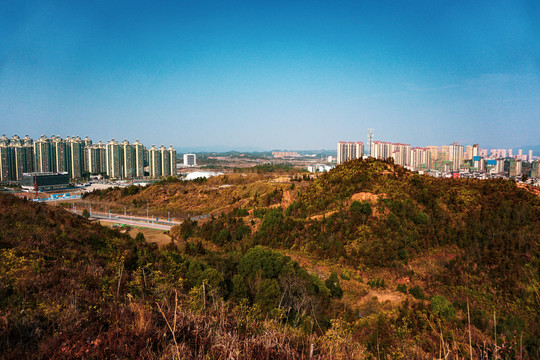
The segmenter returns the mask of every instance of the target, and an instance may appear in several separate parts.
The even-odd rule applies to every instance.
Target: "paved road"
[[[148,220],[146,218],[125,216],[121,215],[117,215],[111,214],[112,215],[98,214],[93,212],[90,218],[93,219],[104,220],[120,224],[130,225],[130,226],[150,228],[162,230],[169,230],[172,226],[180,224],[180,222],[175,222]],[[82,211],[74,210],[69,210],[80,215],[82,214]]]

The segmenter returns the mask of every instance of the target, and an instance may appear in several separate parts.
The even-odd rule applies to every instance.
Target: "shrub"
[[[276,306],[281,296],[281,292],[278,281],[275,279],[263,279],[257,286],[257,291],[255,297],[255,304],[259,305],[263,311],[269,311]]]
[[[372,288],[379,288],[384,289],[386,288],[386,284],[384,279],[382,279],[376,278],[378,279],[374,279],[367,282],[367,285],[371,287]]]
[[[351,276],[350,272],[348,270],[344,270],[341,274],[342,275],[340,275],[342,279],[346,280],[350,280]]]
[[[398,284],[397,287],[397,291],[402,292],[402,293],[406,294],[408,293],[407,290],[407,286],[404,284]]]
[[[430,299],[432,311],[435,315],[444,317],[450,319],[455,317],[456,311],[453,305],[443,296],[439,295],[435,295]]]
[[[351,205],[350,207],[350,211],[352,215],[356,217],[364,215],[369,216],[372,214],[372,209],[370,203],[365,201],[360,202],[355,200]]]
[[[409,289],[409,294],[410,294],[417,299],[422,300],[423,300],[426,298],[424,293],[422,289],[417,285]]]
[[[337,274],[333,271],[330,276],[325,282],[326,287],[330,290],[331,294],[331,296],[337,298],[341,299],[343,296],[343,292],[341,287],[339,281]]]

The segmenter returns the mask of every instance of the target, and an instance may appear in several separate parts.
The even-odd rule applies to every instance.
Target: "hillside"
[[[290,314],[291,318],[308,306],[311,313],[323,316],[323,306],[330,301],[331,293],[319,279],[308,274],[294,262],[278,253],[257,248],[245,253],[216,254],[209,252],[195,256],[180,253],[174,245],[162,250],[148,244],[141,238],[134,239],[57,208],[32,203],[9,195],[0,194],[0,353],[4,359],[38,358],[225,358],[240,353],[247,358],[274,358],[295,359],[307,357],[312,339],[297,327],[281,321],[277,311],[272,317],[267,317],[277,301],[278,281],[292,281],[305,284],[296,289],[303,291],[303,304],[299,303],[293,293],[284,300],[297,307]],[[333,343],[320,338],[317,353],[325,353]],[[230,297],[232,301],[225,301],[224,296]],[[250,295],[252,300],[241,300]],[[230,279],[236,279],[233,288]]]
[[[267,206],[281,202],[281,191],[287,187],[289,181],[287,177],[281,177],[274,174],[261,174],[243,173],[189,181],[184,181],[172,178],[160,181],[152,185],[141,188],[133,185],[122,189],[116,188],[92,192],[85,196],[85,202],[91,203],[94,208],[102,208],[106,206],[114,211],[123,212],[126,207],[128,212],[141,215],[146,215],[147,205],[151,214],[165,216],[170,212],[170,216],[178,219],[214,213],[228,212],[236,207],[247,206]]]
[[[275,175],[259,177],[236,174],[198,182],[163,181],[133,193],[120,189],[91,194],[86,201],[127,204],[147,199],[156,206],[184,212],[205,205],[215,215],[202,222],[187,220],[170,232],[176,241],[160,249],[145,242],[141,235],[134,239],[57,208],[34,204],[6,195],[0,196],[0,350],[11,358],[31,357],[212,358],[336,358],[396,359],[445,357],[449,359],[473,358],[534,359],[540,356],[539,271],[540,197],[508,181],[482,181],[438,179],[413,174],[394,164],[375,160],[355,160],[342,165],[314,181],[278,182]]]
[[[430,352],[437,347],[437,341],[444,341],[450,354],[468,354],[467,305],[469,301],[474,350],[477,354],[493,352],[496,328],[498,355],[509,354],[508,359],[527,351],[533,358],[538,354],[540,328],[539,305],[539,267],[540,199],[533,193],[517,187],[514,182],[440,179],[417,175],[391,163],[373,160],[356,160],[342,165],[313,182],[311,186],[299,193],[294,202],[282,212],[278,209],[256,208],[247,216],[247,209],[241,209],[203,224],[184,223],[174,236],[197,239],[205,245],[229,249],[246,248],[259,244],[285,252],[313,272],[327,278],[333,270],[340,275],[345,292],[338,313],[351,321],[352,332],[360,336],[360,343],[370,351],[365,335],[371,316],[383,316],[388,326],[401,326],[408,342],[422,335],[424,340],[414,344],[416,351]],[[394,328],[382,353],[389,354],[399,350],[405,356],[411,355],[396,338],[398,329]],[[446,330],[442,340],[439,333],[441,325]],[[350,314],[359,314],[362,320],[355,320]],[[371,296],[377,296],[375,303],[370,304]],[[442,303],[445,310],[436,309]]]

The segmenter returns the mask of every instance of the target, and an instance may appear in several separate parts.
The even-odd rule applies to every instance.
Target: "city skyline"
[[[404,143],[415,147],[448,146],[457,143],[464,146],[479,145],[484,150],[490,153],[493,150],[516,151],[516,155],[521,149],[526,155],[530,152],[536,156],[540,156],[540,146],[530,146],[530,145],[511,147],[497,147],[486,145],[476,143],[478,142],[466,143],[459,141],[455,141],[445,144],[438,144],[427,141],[428,145],[423,145],[413,144],[401,141],[390,141],[386,139],[381,139],[374,137],[374,142],[395,143]],[[13,137],[22,140],[26,139],[31,141],[38,140],[43,137],[52,139],[63,139],[70,140],[71,138],[94,142],[94,145],[104,142],[104,144],[111,141],[128,141],[126,137],[123,137],[124,140],[118,140],[114,138],[94,140],[89,138],[89,136],[73,135],[62,136],[57,134],[53,134],[48,137],[45,133],[39,136],[33,137],[28,134],[21,136],[22,132],[9,135],[0,131],[0,138],[10,139]],[[219,150],[219,146],[209,147],[202,146],[186,147],[178,146],[170,144],[180,154],[186,154],[192,152],[226,152],[239,150],[234,148],[223,147]],[[313,149],[277,148],[268,148],[264,149],[255,147],[245,146],[240,145],[235,148],[240,148],[244,152],[259,152],[282,151],[294,150],[299,151],[332,151],[335,149],[323,149],[325,148]],[[138,139],[141,137],[136,137],[135,143],[148,144]],[[364,154],[369,154],[369,147],[365,145]],[[352,140],[340,140],[339,142],[349,143]],[[360,142],[357,138],[353,143]],[[158,146],[159,142],[151,145]],[[362,145],[367,144],[364,139]],[[164,146],[163,142],[160,146]],[[208,150],[213,148],[215,150]]]
[[[540,112],[540,53],[539,2],[530,1],[494,1],[437,3],[422,0],[405,5],[349,2],[338,5],[319,2],[274,2],[270,4],[217,2],[165,2],[158,5],[135,2],[106,3],[11,1],[0,4],[0,124],[6,133],[21,133],[21,123],[28,130],[23,132],[36,139],[43,133],[83,134],[92,138],[138,138],[145,143],[170,143],[177,147],[205,147],[277,149],[333,149],[335,140],[350,136],[363,139],[366,127],[376,127],[376,138],[419,144],[481,143],[491,147],[519,147],[540,145],[538,139]]]

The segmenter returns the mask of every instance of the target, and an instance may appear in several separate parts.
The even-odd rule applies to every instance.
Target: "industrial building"
[[[67,172],[59,173],[48,172],[44,173],[23,173],[21,183],[23,190],[34,191],[36,186],[38,191],[51,190],[61,189],[69,187],[70,177]]]

